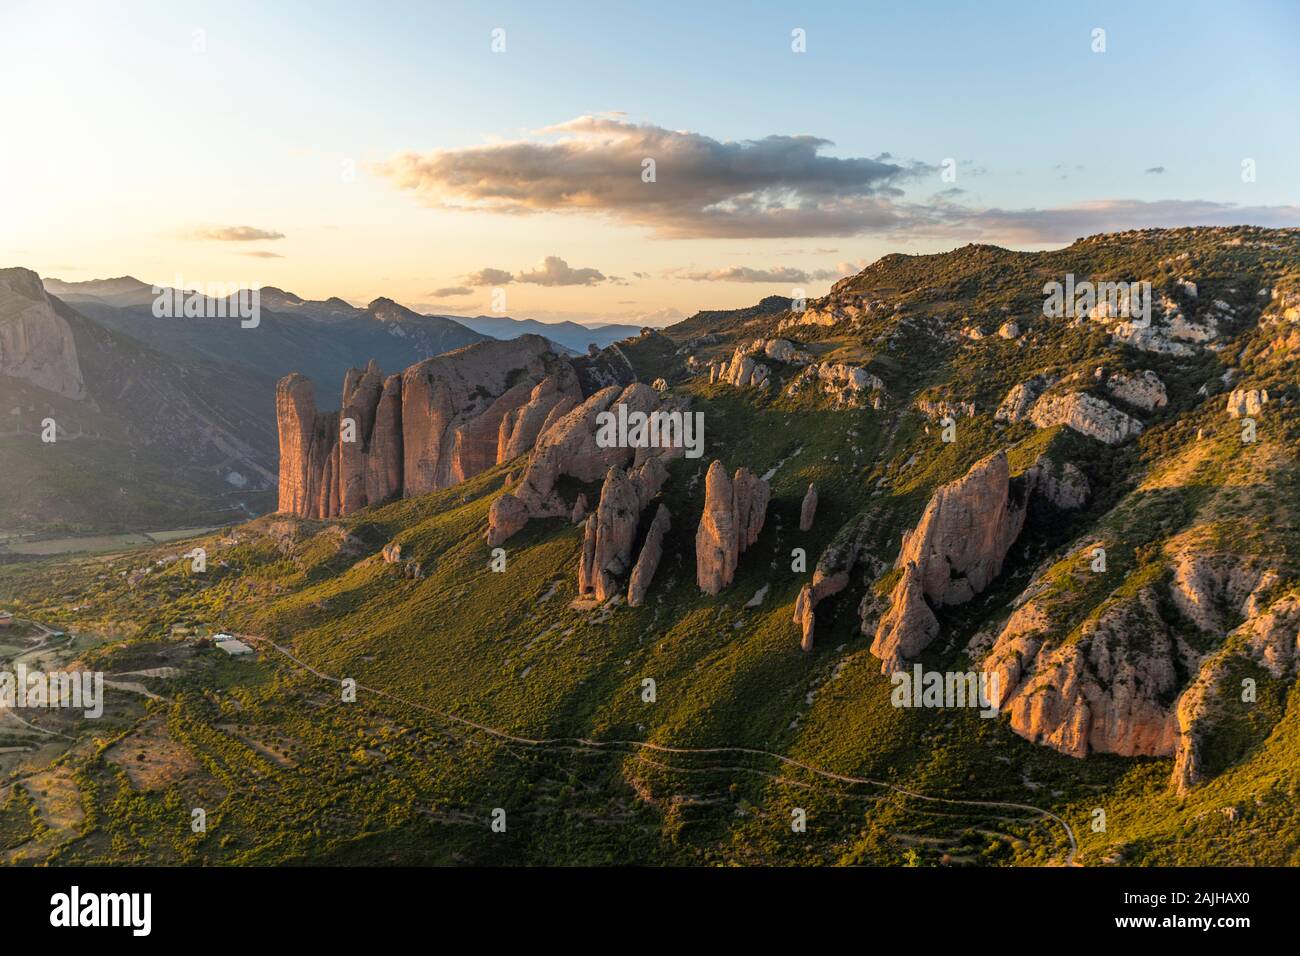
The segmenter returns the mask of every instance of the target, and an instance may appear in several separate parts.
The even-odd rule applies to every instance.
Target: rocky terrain
[[[165,704],[167,738],[200,768],[146,794],[91,756],[77,766],[98,827],[135,860],[276,861],[358,852],[399,860],[998,865],[1295,864],[1300,810],[1300,619],[1299,232],[1242,227],[1140,231],[1088,237],[1056,251],[1021,253],[976,244],[934,256],[887,255],[803,307],[775,297],[735,312],[707,312],[579,357],[528,338],[479,344],[406,366],[354,357],[335,410],[319,410],[308,378],[290,374],[277,385],[280,513],[203,538],[215,575],[192,574],[170,553],[108,558],[92,580],[63,564],[0,567],[0,599],[67,626],[129,621],[128,651],[169,641],[172,627],[206,623],[274,642],[316,671],[297,666],[263,642],[256,663]],[[704,454],[597,440],[604,414],[701,414]],[[1149,325],[1102,301],[1063,317],[1045,313],[1044,286],[1066,277],[1152,283]],[[231,839],[175,848],[153,820],[165,807],[219,778]],[[992,708],[897,704],[893,678],[913,671],[996,676]],[[500,805],[512,814],[510,846],[483,841],[477,821]],[[342,705],[322,675],[357,678],[365,706]],[[62,853],[102,860],[103,847],[74,839]],[[792,836],[789,808],[808,811],[809,832]]]

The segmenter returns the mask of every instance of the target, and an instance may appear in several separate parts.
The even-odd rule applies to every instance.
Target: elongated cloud
[[[238,242],[268,240],[276,240],[285,238],[283,233],[246,226],[221,226],[199,228],[191,232],[188,237],[194,239]]]
[[[848,235],[894,226],[897,215],[889,200],[901,196],[900,183],[931,168],[922,164],[894,162],[888,153],[876,158],[834,158],[823,153],[833,143],[819,137],[774,135],[740,142],[720,141],[701,134],[633,123],[611,116],[586,116],[539,131],[533,138],[480,146],[400,154],[372,168],[374,172],[433,207],[483,210],[506,214],[541,212],[583,212],[600,214],[619,222],[648,227],[659,236],[748,238],[819,235]]]
[[[951,236],[980,238],[1012,243],[1067,243],[1077,238],[1099,233],[1145,228],[1173,228],[1191,226],[1255,225],[1269,227],[1300,227],[1300,206],[1251,206],[1202,200],[1169,200],[1151,201],[1107,199],[1054,208],[1007,210],[995,208],[978,210],[952,205],[942,206],[926,228]]]
[[[833,270],[822,269],[810,271],[795,267],[782,267],[758,268],[735,266],[704,271],[674,273],[680,277],[695,281],[709,281],[759,283],[791,283],[823,281],[840,277],[846,273]]]

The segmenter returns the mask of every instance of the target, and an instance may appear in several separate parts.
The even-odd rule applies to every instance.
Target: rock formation
[[[642,510],[659,491],[667,477],[666,469],[659,459],[653,457],[640,467],[626,472],[617,465],[611,465],[606,475],[597,509],[586,518],[582,557],[578,577],[579,596],[592,594],[602,603],[617,592],[617,580],[626,574],[631,564],[631,554]],[[653,574],[653,567],[648,567],[648,573]],[[648,587],[648,575],[644,582]]]
[[[56,312],[38,276],[26,268],[0,269],[0,375],[23,380],[33,385],[71,399],[83,399],[86,392],[72,330],[67,321]]]
[[[308,517],[333,518],[404,495],[410,497],[458,483],[496,464],[503,454],[533,439],[548,414],[576,395],[577,381],[568,363],[550,351],[550,344],[540,336],[526,335],[514,340],[484,342],[413,365],[402,374],[385,378],[373,360],[365,369],[352,369],[345,375],[340,412],[318,413],[312,383],[295,373],[278,382],[276,403],[280,442],[279,511]]]
[[[629,580],[627,602],[630,607],[640,607],[661,559],[663,540],[670,528],[670,514],[665,505],[660,504],[649,529],[640,553]]]
[[[1031,408],[1045,390],[1055,383],[1056,378],[1042,375],[1038,375],[1011,388],[995,412],[994,417],[996,421],[1017,422],[1028,419]]]
[[[710,466],[706,478],[705,505],[696,537],[697,583],[706,594],[715,595],[733,581],[740,554],[756,541],[764,523],[770,490],[767,482],[754,476],[748,469],[741,468],[729,479],[721,462],[716,459]]]
[[[838,408],[882,407],[885,387],[881,379],[864,368],[841,363],[808,365],[786,388],[786,394],[794,396],[811,387],[821,394],[831,399],[834,406]]]
[[[527,334],[513,340],[481,343],[418,363],[403,372],[403,398],[404,496],[412,497],[454,485],[497,463],[502,419],[530,401],[534,388],[560,363],[545,338]]]
[[[640,466],[653,457],[661,463],[683,452],[679,447],[639,447],[616,443],[604,448],[597,441],[598,421],[603,412],[613,413],[621,404],[629,414],[678,411],[673,399],[661,400],[659,393],[641,382],[622,387],[607,386],[574,407],[566,409],[564,402],[557,403],[547,415],[518,486],[494,501],[489,511],[488,544],[497,546],[519,530],[531,518],[573,516],[574,510],[555,490],[555,483],[565,475],[584,482],[594,481],[606,474],[611,466]]]
[[[811,483],[802,502],[801,509],[799,529],[804,532],[808,531],[812,528],[818,503],[818,497],[815,484]]]
[[[1069,510],[1081,507],[1086,501],[1091,491],[1087,477],[1072,462],[1057,462],[1044,453],[1024,472],[1028,494],[1040,497],[1058,508]]]
[[[984,590],[1000,572],[1006,553],[1022,529],[1025,517],[1025,488],[1011,482],[1005,452],[998,452],[975,464],[963,477],[936,490],[914,529],[905,534],[896,566],[904,571],[890,597],[890,609],[877,625],[871,652],[881,660],[884,674],[897,669],[937,635],[938,624],[925,599],[939,606],[963,603]]]
[[[533,388],[526,403],[508,412],[502,417],[498,434],[497,463],[505,462],[531,450],[544,425],[553,412],[558,415],[565,414],[581,401],[581,393],[576,376],[566,364],[560,372],[548,376]]]
[[[1300,595],[1290,594],[1277,601],[1266,610],[1255,613],[1227,636],[1223,650],[1206,658],[1194,680],[1178,699],[1176,713],[1179,734],[1174,754],[1175,760],[1171,783],[1176,792],[1184,793],[1205,779],[1205,741],[1213,735],[1216,724],[1243,706],[1240,684],[1231,681],[1233,660],[1244,658],[1264,667],[1274,679],[1292,675],[1300,658]]]
[[[856,519],[840,529],[835,538],[819,558],[811,582],[802,588],[795,604],[793,621],[801,627],[801,648],[806,652],[812,650],[816,621],[816,608],[821,601],[842,591],[848,586],[851,572],[861,559],[867,558],[874,566],[871,571],[877,571],[882,567],[878,561],[865,553],[865,541],[870,525],[861,519]]]
[[[1113,373],[1106,380],[1106,388],[1112,395],[1134,406],[1150,412],[1167,405],[1167,393],[1165,385],[1153,371],[1147,370],[1138,375],[1130,375],[1123,373]]]
[[[1159,616],[1155,591],[1144,587],[1132,601],[1117,603],[1085,623],[1077,639],[1046,648],[1047,619],[1035,601],[1022,605],[1006,623],[982,668],[997,675],[1001,708],[1010,714],[1012,730],[1030,740],[1078,757],[1095,750],[1126,755],[1166,756],[1173,752],[1177,725],[1169,704],[1179,688],[1175,662],[1179,649]]]
[[[902,574],[890,595],[888,609],[878,622],[870,652],[882,661],[881,673],[889,674],[903,667],[907,661],[916,656],[937,637],[940,629],[938,621],[925,599],[922,575],[915,562],[909,561],[903,566]]]
[[[1115,408],[1103,400],[1084,392],[1047,393],[1035,402],[1028,415],[1035,426],[1045,428],[1063,424],[1080,433],[1111,445],[1117,444],[1142,432],[1143,426],[1138,420]]]

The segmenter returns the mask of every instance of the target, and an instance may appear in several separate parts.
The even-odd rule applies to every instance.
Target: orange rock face
[[[733,477],[729,478],[721,461],[714,460],[706,475],[704,508],[696,538],[697,584],[706,593],[714,596],[733,581],[740,554],[757,540],[764,523],[770,490],[767,482],[754,476],[748,469],[738,469]]]
[[[565,401],[576,401],[577,379],[569,363],[550,351],[550,344],[541,336],[527,335],[514,340],[485,342],[426,360],[386,379],[375,363],[346,373],[339,413],[317,413],[312,384],[297,373],[286,377],[277,385],[277,417],[280,435],[279,511],[315,518],[333,518],[400,496],[414,496],[454,485],[495,465],[500,459],[502,433],[507,432],[507,446],[518,447],[533,439],[532,427]]]
[[[871,652],[882,660],[882,672],[891,673],[923,649],[938,635],[939,625],[929,605],[960,604],[983,591],[1001,570],[1006,553],[1022,529],[1026,513],[1023,491],[1013,494],[1006,455],[999,452],[975,464],[963,478],[937,489],[914,529],[905,535],[896,565],[904,570],[890,597],[890,607],[877,624]]]

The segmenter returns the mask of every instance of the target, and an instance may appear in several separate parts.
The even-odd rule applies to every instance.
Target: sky
[[[1177,3],[561,2],[30,2],[0,1],[0,78],[4,122],[0,156],[0,266],[24,266],[67,281],[130,275],[155,283],[273,285],[312,299],[335,295],[360,304],[383,295],[428,312],[526,317],[662,325],[701,309],[744,307],[769,294],[823,294],[833,281],[890,252],[929,253],[981,241],[1025,250],[1061,246],[1082,235],[1131,227],[1245,223],[1300,227],[1300,4],[1292,2]]]

